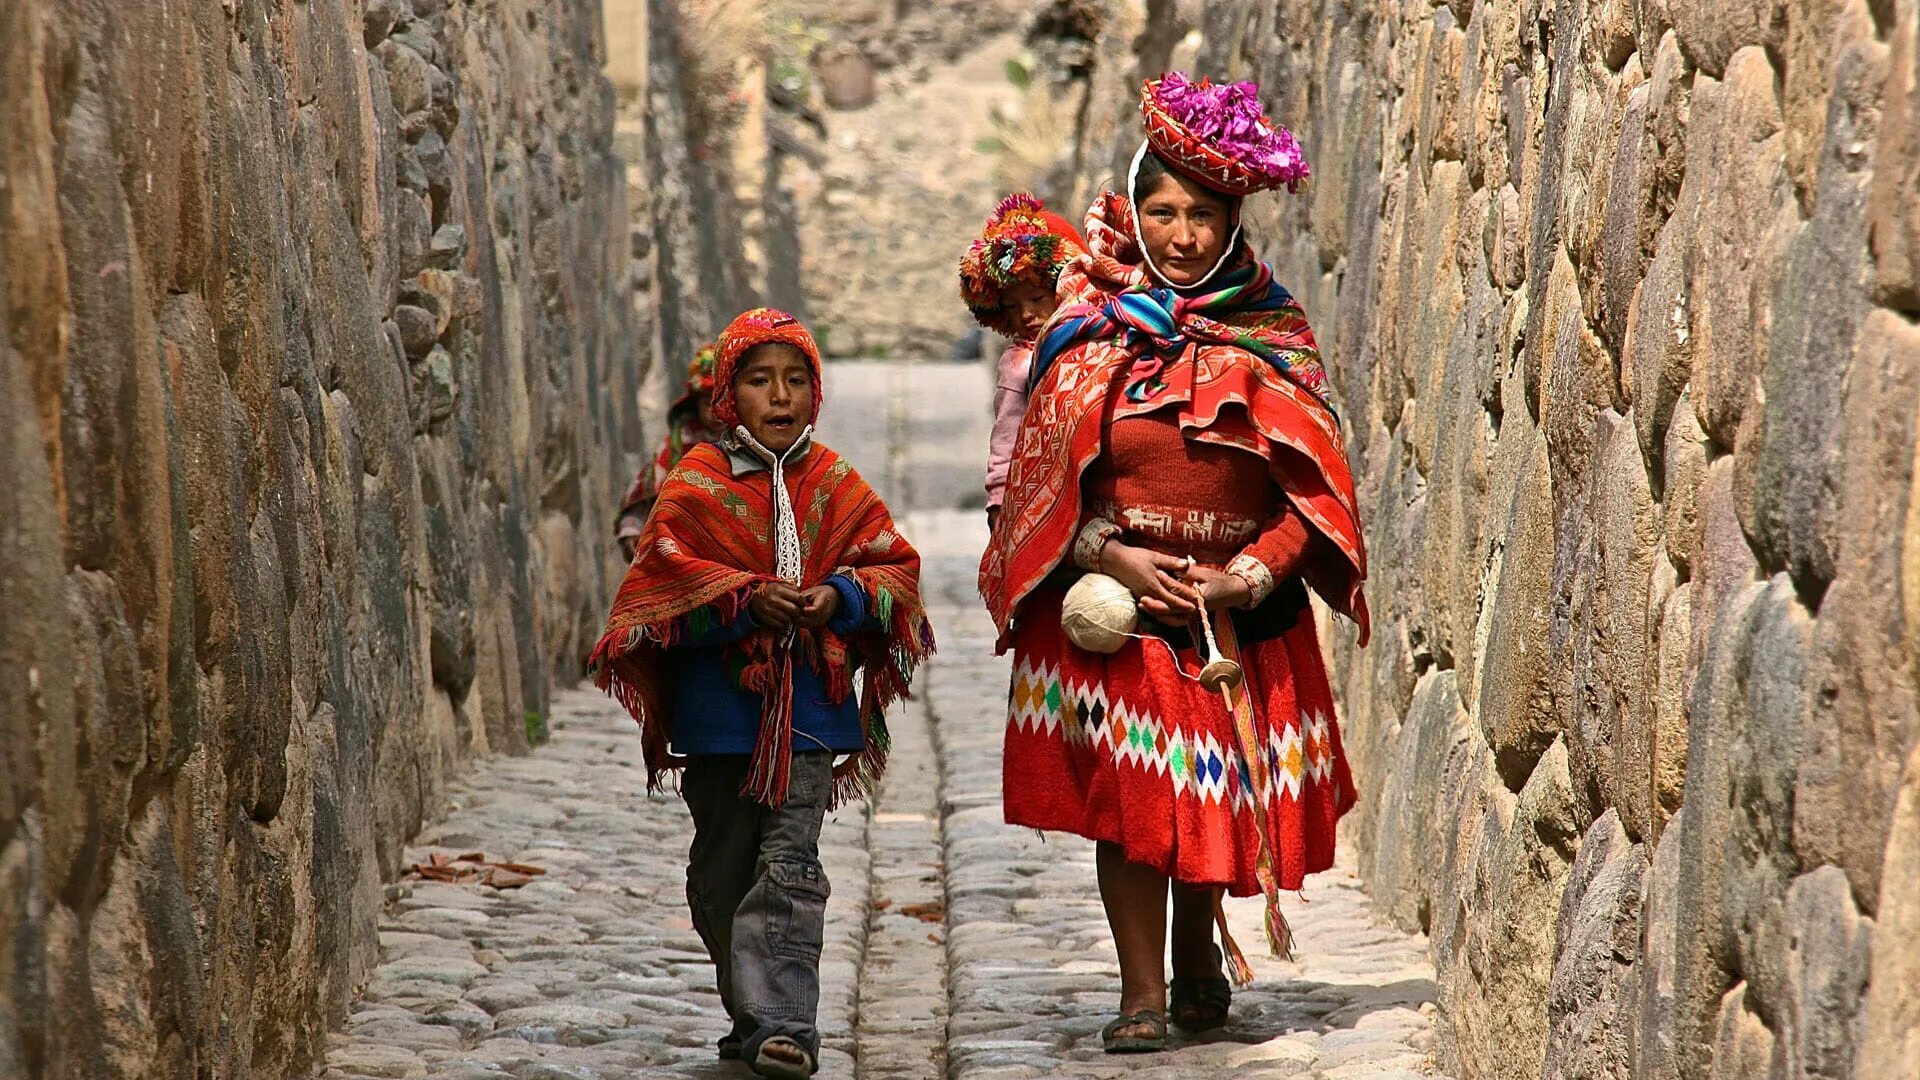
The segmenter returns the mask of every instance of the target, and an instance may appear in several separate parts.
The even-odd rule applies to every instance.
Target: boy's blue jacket
[[[755,749],[763,708],[760,695],[737,687],[722,647],[751,633],[757,627],[749,611],[743,609],[733,624],[715,626],[670,650],[675,672],[672,703],[671,746],[675,753],[686,755],[751,754]],[[793,721],[795,750],[823,749],[845,753],[860,751],[864,744],[857,697],[851,694],[839,705],[828,704],[819,675],[802,662],[793,667]],[[845,635],[878,628],[878,621],[871,617],[863,590],[842,574],[826,579],[840,595],[841,608],[828,625],[834,632]]]

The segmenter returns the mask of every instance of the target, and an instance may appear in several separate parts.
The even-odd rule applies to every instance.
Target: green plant
[[[1075,118],[1072,109],[1059,97],[1057,89],[1043,80],[1034,80],[1031,58],[1022,56],[1007,59],[1004,71],[1009,84],[1021,92],[1020,104],[1010,113],[996,107],[988,113],[995,133],[975,140],[975,151],[995,157],[995,180],[1002,188],[1023,189],[1038,185],[1071,154],[1075,135]]]
[[[529,747],[537,747],[547,742],[550,736],[546,714],[536,710],[530,710],[525,713],[524,719],[526,739]]]

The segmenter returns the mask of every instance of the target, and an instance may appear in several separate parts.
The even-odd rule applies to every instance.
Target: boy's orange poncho
[[[834,805],[869,792],[883,769],[889,744],[883,710],[907,694],[915,666],[935,645],[919,590],[920,557],[896,528],[883,502],[848,463],[818,443],[784,471],[803,551],[802,589],[824,584],[834,573],[850,577],[864,592],[878,629],[845,638],[823,627],[798,631],[790,644],[772,629],[759,629],[733,646],[741,687],[760,695],[766,705],[746,794],[772,806],[785,799],[792,740],[792,662],[812,664],[836,705],[852,693],[855,669],[864,670],[861,716],[866,748],[835,768]],[[590,664],[597,685],[619,698],[641,725],[650,790],[659,786],[663,774],[687,762],[669,751],[670,647],[709,625],[730,623],[738,616],[757,586],[774,580],[772,474],[760,471],[735,479],[726,451],[707,443],[690,450],[663,486]],[[730,387],[733,366],[750,345],[779,338],[770,333],[722,352],[718,376]],[[802,347],[817,370],[817,357],[809,337]]]

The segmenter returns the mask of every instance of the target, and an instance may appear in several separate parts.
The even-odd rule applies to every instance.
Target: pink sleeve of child
[[[999,360],[993,400],[994,419],[990,439],[989,456],[986,474],[987,507],[1001,506],[1017,435],[1027,404],[1026,382],[1032,358],[1032,348],[1020,345],[1008,347]]]

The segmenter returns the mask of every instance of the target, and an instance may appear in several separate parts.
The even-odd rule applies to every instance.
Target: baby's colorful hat
[[[1296,192],[1300,181],[1311,175],[1303,152],[1289,130],[1267,118],[1261,106],[1259,87],[1251,80],[1217,85],[1204,78],[1195,83],[1183,72],[1173,71],[1143,85],[1141,107],[1147,141],[1152,150],[1187,178],[1227,195],[1242,196],[1283,187]]]
[[[713,343],[700,346],[689,364],[683,390],[670,406],[670,411],[677,411],[691,406],[698,395],[712,392],[715,383],[716,351]]]
[[[750,349],[763,344],[782,343],[798,349],[807,359],[813,378],[813,414],[818,417],[823,400],[821,362],[818,347],[812,335],[794,315],[778,309],[763,307],[749,310],[735,317],[722,332],[715,343],[715,367],[713,375],[712,406],[715,417],[730,429],[740,423],[733,388],[735,373],[741,360]]]
[[[1047,210],[1039,198],[1027,193],[1015,193],[1003,199],[989,219],[980,239],[973,241],[959,266],[962,297],[976,320],[989,329],[1010,339],[1021,335],[1005,308],[1004,292],[1024,284],[1052,289],[1062,269],[1084,251],[1085,244],[1079,232],[1064,217]]]

